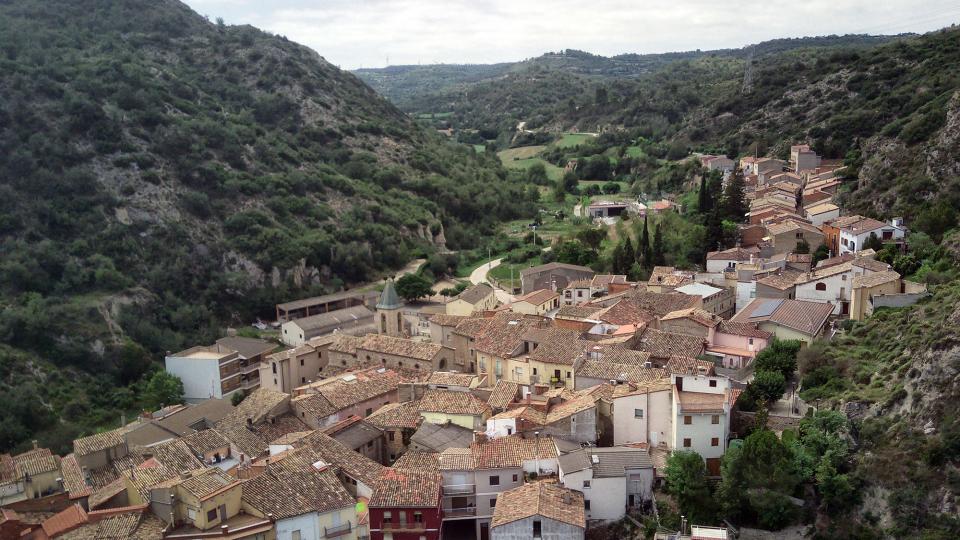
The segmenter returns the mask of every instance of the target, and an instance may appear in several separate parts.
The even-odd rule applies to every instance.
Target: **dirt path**
[[[498,266],[503,262],[503,258],[498,258],[481,265],[471,272],[469,279],[471,284],[478,284],[484,282],[488,282],[487,275],[490,270]],[[513,301],[513,296],[505,290],[494,287],[496,297],[500,302],[505,304]],[[492,287],[494,283],[490,283]]]

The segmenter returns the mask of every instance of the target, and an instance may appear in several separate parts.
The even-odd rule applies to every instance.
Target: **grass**
[[[554,146],[562,148],[569,148],[577,146],[595,138],[595,136],[591,134],[579,133],[566,133],[559,140],[553,143]]]
[[[514,148],[498,152],[499,157],[504,166],[509,169],[523,170],[527,169],[536,163],[542,163],[546,170],[548,178],[554,181],[559,180],[562,176],[564,170],[536,156],[547,147],[540,145]]]
[[[641,147],[637,146],[628,146],[625,155],[636,158],[636,157],[640,157],[644,155],[643,151],[642,151]]]
[[[519,288],[521,284],[520,275],[520,271],[527,268],[541,264],[542,262],[541,257],[535,257],[522,263],[509,263],[505,262],[491,270],[487,276],[494,278],[503,286],[507,288],[512,287]],[[511,269],[513,276],[513,281],[511,281]]]
[[[537,145],[533,146],[527,146],[507,149],[497,153],[501,160],[505,164],[511,161],[527,159],[534,157],[541,153],[546,147],[542,145]]]
[[[417,119],[441,119],[450,117],[454,113],[450,112],[443,112],[439,113],[421,113],[417,115]]]
[[[482,144],[474,144],[473,147],[475,151],[476,152],[481,154],[485,152],[486,150],[486,146]]]

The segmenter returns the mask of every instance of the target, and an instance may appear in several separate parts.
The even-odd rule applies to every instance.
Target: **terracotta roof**
[[[766,226],[768,236],[774,236],[798,230],[802,230],[811,233],[822,234],[819,228],[816,227],[811,224],[794,219],[790,219],[783,221]]]
[[[875,219],[857,215],[840,217],[833,221],[831,225],[847,232],[858,235],[885,227],[892,226],[886,223]]]
[[[505,409],[517,396],[519,389],[519,384],[502,380],[498,380],[487,400],[488,405],[495,409]]]
[[[874,272],[885,272],[891,269],[890,265],[881,261],[878,261],[870,257],[865,256],[856,257],[851,263],[851,266],[865,269]]]
[[[513,318],[505,320],[501,317],[496,318],[475,335],[474,349],[481,352],[500,357],[508,357],[518,350],[523,343],[523,338],[528,328],[537,327],[548,323],[538,318],[529,318],[514,314]]]
[[[627,297],[638,305],[641,310],[649,312],[658,317],[670,312],[686,308],[698,306],[702,303],[700,298],[694,296],[677,293],[658,293],[636,290],[638,291],[631,291]]]
[[[591,279],[578,279],[580,280],[575,280],[568,283],[566,289],[585,289],[590,288],[592,281]]]
[[[340,409],[329,402],[323,395],[316,393],[309,393],[291,398],[291,406],[299,413],[305,413],[317,418],[323,418],[337,413]]]
[[[335,338],[329,346],[327,351],[330,351],[352,355],[356,355],[356,350],[362,339],[359,337],[341,333],[337,333]]]
[[[124,441],[124,434],[128,432],[130,428],[126,426],[119,428],[77,439],[73,441],[74,454],[78,456],[84,456],[99,451],[125,444]]]
[[[645,351],[658,358],[667,358],[677,355],[682,355],[696,357],[703,353],[705,343],[703,339],[695,336],[666,332],[648,328],[642,334],[636,346],[640,350]]]
[[[282,436],[270,442],[271,445],[292,445],[313,432],[313,429],[308,431],[302,431],[289,433]]]
[[[788,270],[784,270],[784,271],[766,276],[756,280],[756,284],[761,284],[779,290],[787,290],[796,285],[798,279],[802,278],[804,274],[800,272]]]
[[[316,457],[330,464],[352,478],[362,482],[368,486],[373,486],[377,479],[385,469],[383,466],[356,452],[326,434],[319,432],[314,432],[299,441],[296,445],[301,448],[308,448]]]
[[[765,339],[769,339],[773,334],[760,329],[753,323],[728,321],[722,321],[718,330],[722,333],[741,336]]]
[[[714,327],[718,325],[721,320],[718,316],[700,308],[686,308],[688,309],[674,311],[662,316],[661,321],[666,321],[680,319],[687,319],[695,322],[703,326],[710,327]]]
[[[214,452],[225,447],[230,447],[230,442],[225,436],[214,429],[207,429],[188,435],[181,440],[196,454],[203,455],[209,452]]]
[[[438,454],[438,462],[440,470],[474,470],[476,467],[473,451],[469,448],[450,447],[444,450]]]
[[[755,257],[759,255],[759,249],[753,248],[734,247],[726,250],[710,252],[707,255],[707,260],[724,260],[745,261],[749,261],[751,257]]]
[[[315,512],[322,513],[344,508],[352,508],[356,503],[338,479],[333,471],[329,469],[320,470],[309,465],[299,467],[271,467],[243,484],[242,497],[243,501],[264,514],[272,513],[276,519],[284,519]]]
[[[87,521],[87,513],[79,504],[75,504],[68,507],[42,523],[43,532],[50,538],[60,535],[84,525]]]
[[[704,393],[698,392],[678,391],[679,412],[696,412],[700,413],[711,412],[723,412],[725,403],[727,403],[727,396],[723,394]]]
[[[367,334],[356,348],[360,350],[405,357],[423,361],[431,361],[445,346],[434,343],[390,336],[379,334]]]
[[[645,325],[656,319],[656,315],[640,303],[630,298],[625,298],[620,300],[603,312],[599,314],[598,319],[609,324],[622,325]]]
[[[292,358],[296,358],[300,356],[315,353],[315,347],[305,344],[303,344],[296,347],[284,350],[268,355],[265,359],[267,362],[288,360]]]
[[[217,431],[227,438],[237,449],[251,459],[255,459],[259,455],[268,451],[269,442],[265,440],[256,433],[250,430],[245,425],[233,424],[218,427]]]
[[[248,418],[257,423],[276,411],[289,398],[287,394],[261,387],[256,389],[244,398],[242,402],[227,415],[217,423],[217,427],[228,425],[246,425]]]
[[[591,378],[600,379],[605,381],[610,380],[637,382],[642,382],[667,376],[666,372],[661,369],[651,368],[646,368],[641,364],[626,364],[609,361],[605,359],[595,359],[587,358],[580,363],[575,372],[576,378]]]
[[[757,322],[768,321],[811,335],[816,335],[821,330],[834,309],[832,304],[797,300],[769,299],[755,299],[731,319],[734,322]],[[762,312],[760,316],[753,316],[753,312]]]
[[[428,384],[466,387],[469,388],[476,377],[475,375],[468,373],[460,373],[440,371],[432,372],[427,380]]]
[[[581,320],[594,318],[603,308],[587,305],[567,305],[559,308],[554,318],[563,319],[576,319]]]
[[[443,313],[433,315],[429,319],[430,322],[443,326],[450,326],[455,327],[462,321],[468,318],[467,316],[447,314]]]
[[[543,437],[532,439],[524,439],[515,435],[495,439],[483,442],[475,442],[471,444],[476,469],[489,469],[518,468],[522,466],[523,462],[537,458],[542,459],[552,459],[557,457],[556,447],[550,437]]]
[[[200,470],[192,471],[189,478],[176,478],[164,484],[178,485],[183,489],[200,500],[202,500],[234,484],[239,484],[239,480],[230,475],[218,468],[214,467]]]
[[[195,457],[187,443],[182,439],[176,439],[149,447],[149,450],[158,462],[174,471],[180,472],[191,470],[201,469],[205,466]]]
[[[454,298],[457,300],[461,300],[470,304],[474,305],[491,295],[494,294],[494,289],[488,284],[484,283],[480,283],[467,288]]]
[[[513,303],[525,302],[537,306],[541,305],[559,297],[559,294],[549,289],[539,289],[518,297],[514,299]]]
[[[713,362],[687,356],[678,356],[671,356],[664,366],[665,370],[672,374],[684,374],[704,372],[710,374],[714,373],[715,365]]]
[[[45,455],[38,453],[32,453],[28,457],[18,460],[18,456],[14,456],[17,478],[23,478],[27,476],[34,476],[45,473],[56,471],[60,469],[61,457],[54,455]]]
[[[547,482],[532,482],[499,494],[490,527],[494,528],[534,516],[540,516],[584,529],[586,528],[584,497],[582,493]]]
[[[638,383],[629,383],[617,385],[613,388],[612,399],[655,392],[668,391],[672,389],[673,384],[669,376],[664,378]]]
[[[872,287],[898,280],[901,278],[900,274],[892,270],[887,270],[887,271],[872,273],[870,274],[858,275],[853,278],[852,285],[853,288],[866,287]]]
[[[60,470],[64,485],[64,489],[68,492],[71,499],[83,497],[89,495],[92,490],[86,483],[84,474],[74,454],[69,454],[60,461]]]
[[[556,327],[544,329],[537,329],[527,334],[526,339],[537,343],[536,348],[528,355],[530,359],[552,364],[573,365],[577,358],[583,350],[587,342],[581,338],[578,332],[561,328]]]
[[[415,429],[419,423],[420,419],[419,408],[419,400],[399,403],[388,403],[379,408],[366,418],[368,422],[382,429],[399,428]]]
[[[419,410],[423,412],[434,412],[452,415],[466,415],[481,416],[490,414],[490,407],[483,401],[475,397],[469,392],[435,389],[431,389],[426,391],[420,401]]]
[[[408,451],[401,456],[393,465],[393,469],[407,469],[433,471],[438,471],[440,466],[440,454],[433,452]]]
[[[316,382],[297,388],[297,392],[321,394],[335,409],[340,410],[376,397],[396,391],[400,382],[400,374],[395,370],[383,368],[370,368],[359,371],[353,372]]]
[[[457,334],[472,338],[477,336],[484,331],[490,326],[496,324],[496,317],[491,318],[477,317],[469,317],[458,322],[454,330]]]
[[[142,466],[123,471],[121,474],[130,485],[136,490],[143,501],[150,501],[150,489],[160,483],[177,478],[177,473],[165,467],[161,466],[144,468]]]
[[[405,469],[387,469],[375,484],[369,503],[370,507],[392,508],[397,507],[425,507],[438,508],[440,504],[440,494],[441,478],[439,472]]]

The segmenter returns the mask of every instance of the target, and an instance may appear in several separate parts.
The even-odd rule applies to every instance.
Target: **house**
[[[475,312],[494,309],[498,303],[493,287],[486,283],[482,283],[472,286],[466,289],[445,305],[446,315],[468,316]]]
[[[52,453],[49,449],[37,447],[34,441],[34,449],[14,455],[6,454],[0,455],[0,495],[4,504],[19,502],[28,499],[37,499],[53,495],[66,493],[70,499],[81,500],[90,493],[83,480],[83,474],[73,454],[63,458]],[[73,475],[70,479],[75,481],[72,486],[68,486],[68,475]]]
[[[720,476],[720,461],[725,451],[730,430],[730,411],[737,395],[726,377],[711,375],[700,369],[690,373],[673,375],[671,424],[672,428],[670,447],[677,450],[689,450],[698,453],[706,462],[708,474],[712,476]]]
[[[320,355],[316,348],[306,344],[301,345],[269,355],[260,366],[260,376],[261,386],[279,392],[292,393],[294,388],[321,378],[320,373],[323,367]]]
[[[588,302],[592,300],[591,289],[591,280],[585,279],[570,282],[563,291],[563,304],[567,306],[574,305],[579,305]]]
[[[237,350],[239,357],[239,364],[241,375],[241,388],[246,391],[251,391],[260,386],[259,371],[260,365],[266,355],[277,348],[275,343],[260,339],[235,336],[229,336],[217,340],[217,344],[229,349]]]
[[[386,439],[385,452],[388,459],[388,463],[392,463],[407,452],[412,436],[416,431],[421,419],[419,411],[419,401],[410,401],[406,402],[386,404],[372,413],[366,420],[383,431]]]
[[[667,212],[674,211],[679,211],[679,205],[666,199],[663,199],[658,201],[654,201],[646,203],[646,207],[642,215],[660,215]]]
[[[474,430],[450,422],[442,424],[437,424],[423,421],[411,437],[409,449],[414,452],[426,452],[439,453],[449,448],[468,448],[474,440]]]
[[[592,297],[609,295],[629,290],[634,285],[628,281],[626,275],[608,274],[599,274],[594,276],[590,283],[590,296]]]
[[[359,305],[322,313],[292,320],[281,324],[280,339],[284,344],[294,347],[301,345],[312,338],[338,331],[347,331],[352,333],[368,331],[373,329],[374,321],[374,313],[364,305]]]
[[[344,291],[326,295],[297,300],[276,305],[276,320],[281,323],[322,313],[330,312],[356,306],[365,306],[372,307],[377,299],[377,291]]]
[[[647,451],[636,447],[610,447],[606,448],[583,448],[558,456],[559,481],[562,486],[583,493],[586,519],[609,522],[622,520],[627,511],[642,508],[645,503],[653,498],[654,473],[653,464]]]
[[[834,220],[838,218],[840,214],[840,210],[837,205],[829,202],[825,202],[804,208],[805,216],[815,227],[820,227],[826,222]]]
[[[821,161],[820,157],[808,145],[805,144],[801,145],[793,145],[790,149],[790,169],[798,173],[805,171],[809,171],[817,169],[820,165]]]
[[[424,373],[446,370],[454,361],[454,352],[452,348],[440,344],[381,334],[367,334],[356,347],[356,353],[357,359],[367,365],[376,365],[390,369],[409,369]]]
[[[755,258],[759,257],[759,249],[754,247],[748,248],[738,247],[727,249],[726,250],[709,252],[706,261],[706,271],[709,273],[717,273],[721,272],[734,271],[738,264],[752,262]]]
[[[533,482],[502,493],[491,522],[490,536],[491,540],[512,540],[522,538],[539,538],[561,540],[582,540],[585,536],[586,523],[584,503],[584,496],[579,492],[543,482]]]
[[[161,471],[163,467],[158,468],[132,469],[124,476],[130,505],[150,504],[152,512],[162,520],[173,526],[175,532],[199,534],[227,523],[241,512],[242,482],[218,468],[206,468],[179,474],[171,473],[166,479],[152,471]]]
[[[521,385],[528,393],[534,385],[543,384],[572,388],[576,385],[573,376],[573,364],[588,342],[584,341],[578,332],[555,327],[535,327],[526,329],[522,336],[523,344],[522,353],[513,355],[507,360],[507,370],[503,378]]]
[[[488,441],[472,443],[469,449],[459,448],[449,448],[440,453],[439,461],[443,487],[443,514],[445,520],[473,520],[477,538],[488,537],[494,512],[498,505],[498,498],[503,492],[523,485],[525,477],[535,473],[539,476],[557,474],[557,451],[554,441],[548,437],[537,437],[525,439],[515,435]]]
[[[299,439],[295,444],[296,448],[292,451],[285,452],[275,459],[284,460],[300,454],[305,455],[304,459],[311,463],[321,462],[328,465],[336,474],[341,483],[352,496],[369,498],[377,482],[388,469],[380,464],[352,450],[328,435],[319,431],[314,431]]]
[[[536,315],[543,316],[549,312],[560,307],[560,295],[552,290],[546,289],[540,289],[523,295],[518,297],[510,304],[510,308],[514,313],[530,315]]]
[[[891,243],[900,245],[904,243],[905,232],[901,219],[896,218],[887,223],[874,219],[855,215],[842,217],[824,223],[824,231],[831,251],[836,254],[854,253],[863,249],[864,244],[871,236],[875,236],[885,244]]]
[[[73,441],[73,453],[81,467],[89,470],[100,468],[125,457],[130,453],[125,435],[131,428],[123,425],[123,427],[79,438]]]
[[[597,404],[598,396],[588,390],[568,395],[565,399],[561,396],[559,404],[547,399],[533,400],[533,396],[528,395],[525,404],[521,404],[489,418],[486,423],[486,436],[491,439],[518,434],[533,436],[538,433],[542,435],[553,436],[577,443],[595,444],[599,438],[600,422]]]
[[[384,463],[385,459],[384,442],[384,432],[374,425],[354,415],[332,425],[325,427],[322,431],[347,447],[375,462]]]
[[[430,330],[430,340],[434,343],[447,346],[455,349],[454,336],[454,332],[458,324],[462,321],[469,318],[469,316],[442,314],[434,314],[429,318]]]
[[[790,219],[772,224],[766,226],[766,235],[765,240],[769,241],[773,248],[773,254],[802,251],[799,247],[805,243],[808,247],[809,252],[815,251],[824,241],[824,234],[816,227],[808,223],[794,219]]]
[[[654,368],[648,352],[630,350],[620,345],[613,345],[603,346],[597,345],[592,347],[579,358],[574,365],[576,390],[584,390],[603,383],[620,384],[628,382],[639,383],[667,376],[661,369]]]
[[[339,481],[335,473],[323,462],[311,463],[302,452],[269,465],[261,474],[244,482],[241,500],[244,513],[260,518],[269,518],[273,521],[277,540],[289,540],[315,538],[332,538],[355,539],[359,537],[359,525],[355,500]]]
[[[725,156],[714,156],[706,155],[701,157],[701,164],[709,171],[716,171],[714,170],[725,172],[733,171],[735,167],[735,161]]]
[[[644,443],[650,447],[670,444],[672,432],[671,412],[672,384],[668,377],[659,377],[640,383],[630,383],[616,386],[612,395],[613,427],[613,442],[616,446],[632,443]]]
[[[852,283],[850,318],[854,320],[862,320],[871,315],[878,307],[905,307],[913,304],[929,295],[925,284],[912,282],[901,279],[900,274],[892,270],[868,274],[862,274],[854,277]]]
[[[452,423],[472,430],[482,429],[491,413],[489,405],[469,392],[464,392],[449,390],[432,389],[426,391],[420,401],[419,408],[420,414],[427,423],[440,424]]]
[[[374,485],[372,495],[368,503],[370,534],[371,540],[439,540],[441,536],[442,517],[441,508],[441,480],[439,472],[424,470],[400,469],[387,469]]]
[[[647,283],[647,291],[657,293],[667,293],[672,291],[676,288],[694,282],[695,273],[687,271],[681,271],[671,266],[655,266],[652,271]]]
[[[649,353],[652,364],[656,366],[661,366],[672,357],[676,356],[693,357],[699,356],[704,352],[705,342],[703,338],[693,335],[672,333],[651,328],[647,328],[639,336],[634,345],[635,349]]]
[[[319,429],[353,416],[365,418],[385,404],[397,402],[400,377],[396,371],[384,368],[369,368],[294,388],[294,395],[290,401],[290,407],[298,418],[314,429]]]
[[[659,324],[660,330],[675,334],[684,334],[697,337],[707,342],[712,342],[715,331],[722,319],[716,315],[699,308],[689,308],[669,313],[660,318]]]
[[[756,323],[757,327],[772,334],[781,340],[797,339],[807,344],[823,334],[827,328],[827,322],[834,309],[833,305],[816,302],[782,299],[766,299],[758,298],[752,301],[732,318],[730,322],[747,323]]]
[[[772,338],[772,333],[760,329],[756,324],[725,321],[721,321],[714,334],[713,340],[706,345],[705,354],[716,357],[719,365],[724,368],[738,370],[743,368],[750,364],[757,354],[767,346]]]
[[[803,273],[791,270],[773,270],[768,272],[754,274],[755,280],[755,298],[771,298],[794,299],[796,294],[796,283]]]
[[[630,201],[617,201],[601,200],[591,202],[588,207],[588,216],[592,219],[602,219],[614,217],[618,217],[632,210],[636,211]]]
[[[228,397],[242,389],[242,374],[240,352],[218,343],[208,346],[196,346],[165,357],[165,368],[168,373],[177,377],[184,383],[184,400],[193,403],[207,399]]]
[[[725,318],[734,315],[736,301],[734,288],[720,288],[702,283],[691,283],[674,289],[676,293],[699,297],[701,300],[701,309],[709,313]]]
[[[527,294],[540,289],[548,289],[552,291],[557,291],[565,289],[571,281],[583,279],[591,279],[595,274],[593,270],[587,267],[555,262],[545,264],[524,269],[520,273],[522,294]]]

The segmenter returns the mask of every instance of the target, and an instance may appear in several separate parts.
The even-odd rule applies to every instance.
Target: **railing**
[[[351,522],[347,522],[341,525],[332,527],[324,527],[324,533],[326,538],[333,538],[337,537],[342,536],[348,533],[352,530],[352,526]]]
[[[476,515],[476,507],[462,507],[460,508],[443,508],[442,510],[444,518],[467,517],[471,517]]]
[[[382,530],[389,531],[422,531],[426,529],[425,523],[421,522],[401,522],[397,523],[389,522],[383,522],[381,528]]]
[[[463,495],[467,495],[475,493],[475,488],[474,484],[463,484],[461,485],[447,485],[442,488],[444,496]]]

